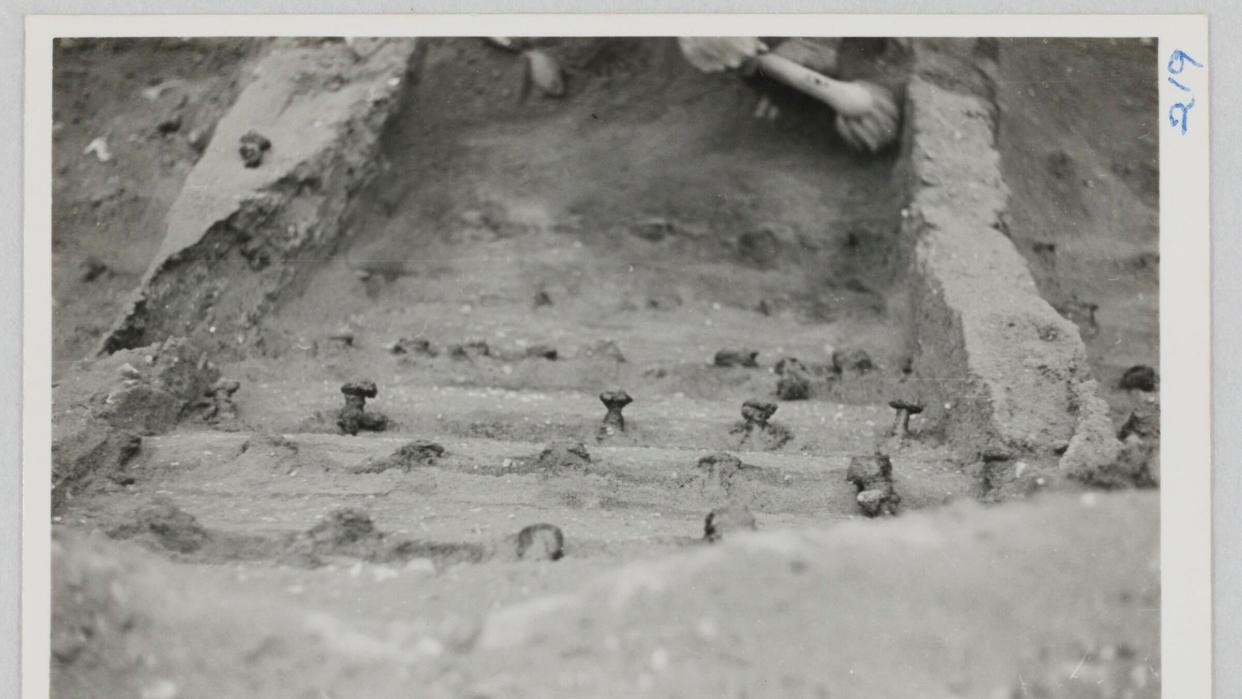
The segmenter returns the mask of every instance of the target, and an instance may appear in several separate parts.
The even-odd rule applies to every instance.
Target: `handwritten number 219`
[[[1188,64],[1197,68],[1202,68],[1203,64],[1195,60],[1183,51],[1179,49],[1173,51],[1167,65],[1167,69],[1170,74],[1167,79],[1172,84],[1184,92],[1191,92],[1189,88],[1171,76],[1181,74]],[[1180,127],[1180,133],[1184,136],[1188,128],[1188,112],[1196,104],[1193,94],[1188,102],[1176,102],[1170,108],[1168,116],[1170,125],[1176,128]]]

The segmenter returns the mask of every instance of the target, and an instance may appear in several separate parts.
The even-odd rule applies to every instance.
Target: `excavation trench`
[[[873,512],[855,502],[856,489],[893,495],[884,512],[941,505],[956,498],[1019,495],[1041,485],[1076,432],[1060,355],[1047,358],[1039,374],[1052,376],[1032,415],[1048,419],[1051,434],[1013,437],[1010,423],[1030,417],[997,404],[997,365],[1017,355],[975,317],[969,292],[1020,298],[1000,308],[1045,339],[1049,327],[1073,360],[1075,332],[1028,288],[1008,289],[1004,264],[1025,268],[993,225],[1005,206],[988,120],[989,103],[978,85],[937,86],[935,69],[978,60],[966,42],[910,51],[858,39],[841,44],[841,73],[908,92],[903,143],[871,157],[852,152],[836,133],[827,107],[755,79],[701,74],[686,64],[673,41],[647,38],[535,41],[564,68],[563,95],[545,95],[529,83],[524,56],[476,39],[437,39],[388,53],[411,58],[395,103],[376,102],[387,114],[382,121],[347,106],[350,123],[385,124],[375,137],[343,131],[373,177],[346,201],[311,169],[294,167],[295,180],[315,183],[310,198],[340,217],[339,230],[324,223],[302,253],[252,266],[254,280],[286,280],[249,313],[233,347],[223,326],[190,331],[215,343],[220,373],[236,381],[184,426],[207,430],[201,458],[173,439],[108,478],[124,487],[168,492],[195,515],[243,530],[257,508],[287,536],[312,526],[343,493],[375,501],[385,529],[407,530],[418,517],[404,508],[428,495],[436,507],[488,507],[489,524],[463,539],[458,520],[438,531],[465,547],[501,534],[516,509],[533,518],[588,517],[587,529],[607,530],[614,511],[668,516],[656,537],[696,536],[713,494],[777,518],[828,520]],[[374,429],[403,441],[432,440],[448,457],[389,471],[380,452],[337,460],[315,451],[236,454],[221,429],[251,434],[321,435],[376,445]],[[589,468],[550,473],[531,455],[574,442],[605,451]],[[998,249],[1002,271],[959,291],[961,245]],[[696,463],[711,453],[742,455],[733,485],[703,482]],[[220,238],[210,230],[199,244],[161,264],[207,270]],[[967,211],[939,213],[961,167],[977,169]],[[894,464],[882,487],[851,475],[881,451]],[[774,121],[753,115],[757,94],[780,110]],[[203,168],[241,167],[218,149]],[[259,227],[293,216],[260,197],[276,210],[261,215]],[[629,396],[606,418],[600,400],[612,394]],[[246,277],[229,256],[216,271]],[[106,523],[109,506],[101,501],[91,517]],[[969,161],[945,154],[950,144],[968,153]],[[317,160],[339,169],[330,149]]]

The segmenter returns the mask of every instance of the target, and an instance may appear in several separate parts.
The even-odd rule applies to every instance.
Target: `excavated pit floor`
[[[904,331],[889,305],[900,303],[891,270],[902,199],[893,151],[873,159],[850,152],[833,132],[828,111],[778,92],[769,94],[784,110],[774,123],[753,117],[754,90],[732,76],[704,77],[686,66],[670,41],[563,41],[551,47],[568,69],[568,92],[563,97],[525,96],[518,56],[474,40],[429,41],[412,93],[384,136],[382,173],[356,204],[344,245],[265,321],[262,344],[249,358],[222,365],[224,375],[240,380],[236,434],[189,423],[171,435],[146,439],[134,483],[75,504],[77,521],[104,526],[150,496],[166,496],[211,529],[277,535],[305,530],[336,506],[365,508],[381,530],[451,543],[489,542],[538,521],[565,529],[568,552],[618,562],[701,539],[705,514],[721,502],[694,479],[698,458],[720,450],[735,453],[749,468],[731,499],[750,505],[762,526],[822,526],[860,515],[844,473],[852,456],[870,454],[886,439],[894,414],[885,402],[902,386]],[[895,452],[897,486],[908,509],[940,505],[973,492],[975,485],[931,435]],[[367,405],[391,419],[386,432],[341,436],[335,422],[343,381],[375,380],[380,394]],[[594,461],[585,472],[547,475],[512,469],[554,441],[584,442]],[[773,422],[793,434],[787,443],[744,442],[736,432],[742,402],[753,397],[778,402]],[[443,445],[446,456],[412,470],[357,475],[355,468],[418,438]],[[775,363],[795,356],[810,369],[811,393],[807,400],[777,401]],[[616,387],[631,393],[625,432],[599,440],[600,392]],[[244,448],[248,434],[280,433],[296,445],[295,455]],[[713,356],[722,348],[758,351],[755,367],[714,367]],[[874,368],[834,367],[833,353],[864,350]],[[867,45],[849,46],[842,59],[897,73],[898,63],[862,61]],[[401,339],[428,341],[431,351],[392,352]],[[526,355],[539,344],[556,351],[556,359]],[[481,341],[489,348],[482,356],[468,344]]]

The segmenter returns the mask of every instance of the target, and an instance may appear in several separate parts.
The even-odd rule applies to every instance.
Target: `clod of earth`
[[[111,269],[104,263],[97,258],[90,256],[81,263],[81,281],[87,283],[92,282],[104,275],[111,273]]]
[[[696,468],[699,473],[700,491],[703,496],[709,498],[728,499],[733,493],[735,479],[745,466],[738,457],[727,452],[718,452],[701,457],[696,464]]]
[[[781,400],[804,400],[809,398],[810,392],[811,375],[807,367],[794,357],[780,359],[774,368],[779,377],[776,390],[777,397]]]
[[[438,352],[427,339],[421,338],[401,338],[388,347],[388,351],[393,354],[405,354],[429,357],[436,357]]]
[[[448,350],[449,356],[454,359],[461,360],[471,359],[479,357],[487,357],[491,356],[491,351],[490,347],[486,341],[477,340],[467,342],[450,346]]]
[[[369,514],[357,508],[343,507],[331,512],[308,530],[286,541],[283,557],[287,562],[314,567],[322,564],[325,557],[350,557],[372,562],[387,563],[406,561],[416,558],[432,558],[438,567],[452,563],[477,562],[484,559],[488,553],[482,545],[470,543],[443,543],[391,538],[375,526]]]
[[[347,328],[343,328],[328,335],[328,339],[334,341],[338,342],[347,347],[353,347],[355,344],[356,336],[352,329]]]
[[[752,368],[757,367],[757,361],[758,351],[746,349],[724,349],[717,351],[714,357],[713,364],[720,367],[741,367]]]
[[[791,440],[793,436],[791,432],[783,426],[769,423],[770,418],[777,410],[776,403],[755,399],[744,401],[741,410],[743,421],[730,429],[730,433],[740,436],[738,447],[746,446],[754,440],[759,443],[753,446],[768,450],[778,449]]]
[[[238,417],[236,404],[233,399],[233,395],[239,390],[241,383],[236,380],[222,378],[217,380],[213,386],[207,393],[203,402],[204,408],[203,419],[209,423],[234,422]]]
[[[240,138],[239,153],[246,168],[256,168],[260,166],[267,151],[271,149],[272,145],[270,140],[255,131],[251,130]]]
[[[551,474],[572,471],[585,472],[589,467],[593,459],[583,443],[577,442],[564,441],[551,443],[535,458],[535,465],[539,471]]]
[[[144,544],[187,555],[199,550],[209,540],[210,535],[194,516],[180,509],[167,498],[156,498],[149,503],[137,508],[126,516],[126,521],[109,529],[106,534],[115,539],[135,539]]]
[[[524,527],[517,535],[517,554],[520,559],[529,560],[543,560],[556,561],[563,557],[564,543],[564,535],[560,528],[554,525],[546,523],[539,523]]]
[[[832,355],[833,366],[836,373],[841,374],[848,372],[859,374],[864,374],[874,369],[875,365],[867,352],[860,349],[852,349],[850,350],[835,350]]]
[[[381,413],[365,411],[365,403],[368,398],[373,398],[379,393],[374,381],[359,381],[344,384],[341,388],[341,392],[345,397],[345,405],[338,413],[337,425],[344,434],[356,435],[360,430],[375,431],[382,431],[386,429],[389,421],[387,416]]]
[[[526,347],[524,354],[527,358],[540,358],[553,361],[558,359],[558,349],[544,344],[537,344]]]
[[[1156,390],[1157,378],[1157,373],[1152,367],[1145,365],[1135,365],[1125,371],[1120,381],[1120,388],[1127,390],[1138,390],[1146,392],[1152,392]]]
[[[634,400],[625,391],[617,390],[615,391],[606,391],[600,394],[599,398],[606,408],[607,412],[603,419],[597,436],[601,439],[625,431],[625,425],[622,409]]]
[[[894,422],[889,434],[900,439],[906,437],[909,432],[909,419],[911,415],[920,414],[925,409],[920,402],[910,399],[900,398],[889,402],[890,407],[896,411]]]
[[[677,224],[667,219],[658,217],[652,217],[637,222],[630,227],[631,232],[639,237],[652,242],[657,242],[678,232]]]
[[[748,507],[737,505],[726,505],[712,510],[705,518],[704,529],[704,537],[706,541],[715,543],[723,539],[726,534],[742,531],[757,531],[757,523],[753,514]]]
[[[404,444],[391,454],[385,457],[376,459],[369,459],[351,470],[352,473],[379,473],[392,469],[399,469],[407,473],[416,466],[431,466],[446,453],[444,447],[437,443],[421,440]]]
[[[856,456],[851,458],[845,479],[856,487],[858,492],[856,500],[865,516],[874,517],[881,515],[896,515],[902,498],[895,491],[892,480],[892,464],[890,458],[882,453],[871,456]]]
[[[533,301],[533,306],[537,308],[547,306],[553,305],[553,301],[549,293],[541,290],[535,294]]]
[[[308,538],[317,545],[332,548],[345,547],[380,536],[369,514],[362,510],[345,507],[334,510],[307,531]]]
[[[777,407],[774,403],[753,399],[744,402],[741,409],[741,413],[743,418],[747,424],[752,424],[761,428],[766,428],[770,419],[777,409]]]
[[[1159,416],[1154,414],[1145,412],[1132,412],[1119,430],[1117,438],[1124,441],[1132,436],[1148,439],[1160,436]]]

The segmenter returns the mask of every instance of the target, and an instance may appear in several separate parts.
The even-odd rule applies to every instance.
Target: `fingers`
[[[694,67],[703,72],[717,72],[728,69],[737,69],[754,56],[767,50],[766,44],[754,37],[680,37],[678,42],[684,56]]]
[[[836,129],[844,141],[854,150],[865,150],[865,144],[857,136],[854,132],[852,124],[843,116],[838,114],[835,123]]]
[[[874,153],[895,140],[897,136],[897,126],[896,122],[876,114],[872,114],[859,117],[846,117],[838,114],[836,121],[836,129],[850,147],[856,150]]]

